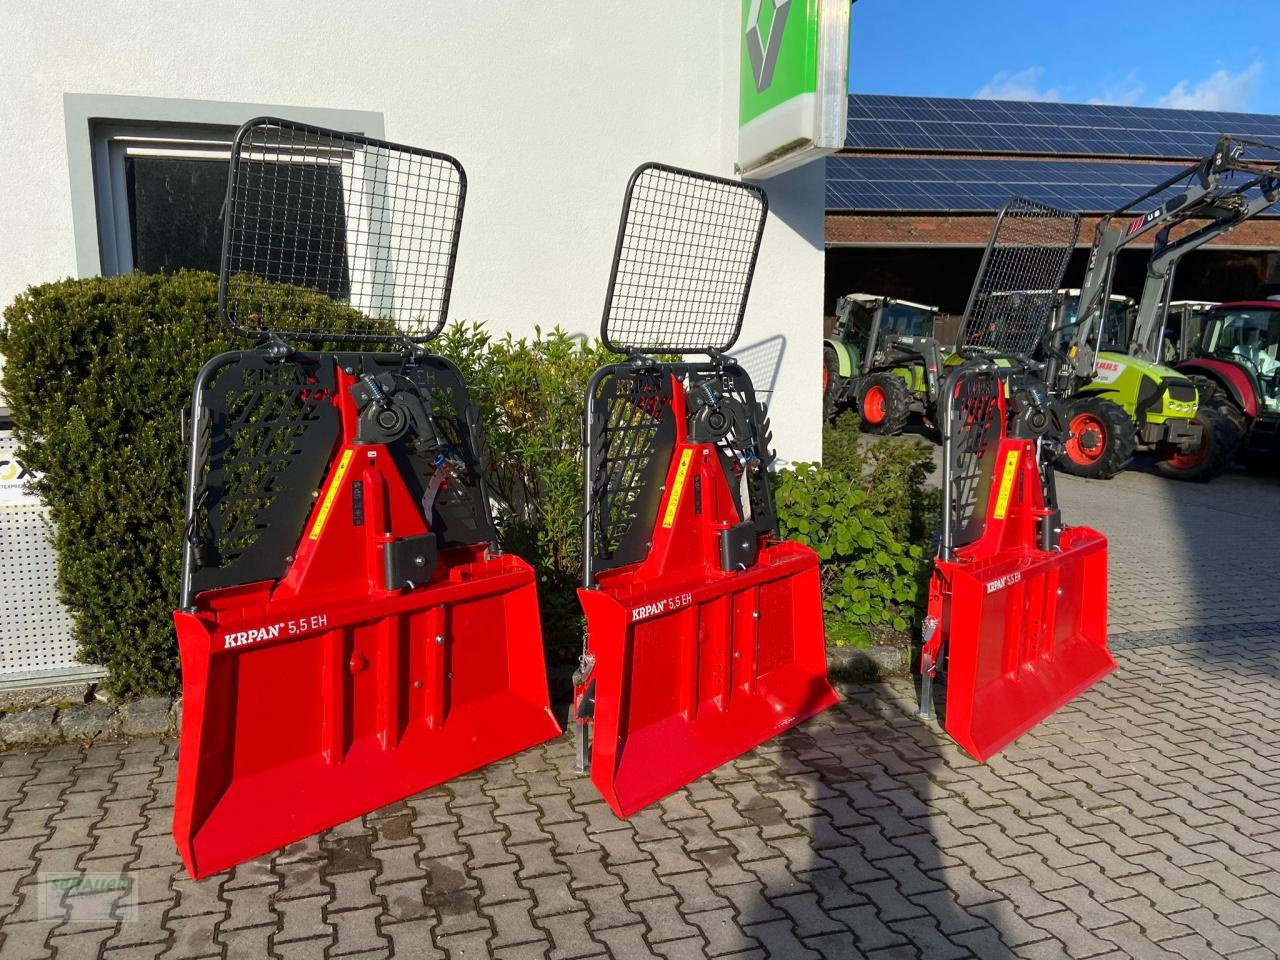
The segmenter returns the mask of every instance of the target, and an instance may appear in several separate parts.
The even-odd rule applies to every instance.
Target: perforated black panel
[[[588,531],[587,556],[590,569],[598,571],[639,561],[645,558],[676,436],[671,376],[661,369],[636,370],[622,366],[609,366],[596,373],[588,397],[587,449],[588,455]]]
[[[985,514],[995,470],[995,461],[1003,427],[998,399],[1002,384],[994,373],[974,373],[961,376],[950,419],[942,428],[950,434],[950,460],[944,463],[943,485],[950,491],[951,525],[951,547],[963,546],[980,538],[985,528]]]
[[[333,362],[300,355],[282,363],[255,352],[224,354],[207,365],[197,383],[193,420],[194,509],[188,519],[190,585],[193,591],[279,578],[286,571],[287,557],[293,553],[339,435],[339,417],[332,401],[335,384]]]

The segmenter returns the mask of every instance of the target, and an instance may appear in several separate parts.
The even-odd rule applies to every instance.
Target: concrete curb
[[[152,697],[115,704],[90,699],[86,702],[49,704],[22,707],[0,716],[0,749],[15,749],[43,747],[65,743],[89,744],[124,739],[170,736],[176,734],[181,716],[181,698]]]
[[[910,671],[910,657],[902,648],[888,645],[875,645],[868,648],[830,647],[827,654],[828,670],[832,681],[869,681],[889,677],[907,676]]]

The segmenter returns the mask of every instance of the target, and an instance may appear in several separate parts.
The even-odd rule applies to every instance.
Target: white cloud
[[[1030,101],[1057,101],[1061,99],[1061,91],[1056,87],[1041,89],[1038,84],[1045,70],[1041,67],[1034,66],[1018,72],[1000,71],[985,85],[973,94],[974,98],[983,99]]]
[[[1131,72],[1120,81],[1104,86],[1101,95],[1087,100],[1091,104],[1118,105],[1133,105],[1138,103],[1145,93],[1145,88],[1138,80],[1136,74]]]
[[[1239,111],[1247,109],[1262,73],[1262,63],[1255,62],[1235,75],[1221,68],[1199,82],[1193,84],[1186,80],[1180,81],[1163,97],[1156,101],[1156,106],[1183,109],[1194,109],[1228,111]]]

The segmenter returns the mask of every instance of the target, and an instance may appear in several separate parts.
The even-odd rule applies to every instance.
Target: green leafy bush
[[[822,562],[823,603],[829,641],[838,645],[866,645],[891,633],[905,634],[922,616],[931,559],[929,543],[939,515],[939,494],[925,485],[934,467],[929,447],[916,441],[884,438],[874,441],[859,435],[856,417],[848,413],[823,429],[824,464],[800,464],[777,474],[776,500],[782,536],[798,539],[815,549]]]
[[[246,341],[230,337],[216,317],[216,278],[208,273],[184,272],[159,276],[137,275],[69,280],[32,287],[5,309],[0,327],[0,353],[6,357],[3,384],[23,460],[39,477],[34,487],[48,506],[57,556],[60,595],[71,613],[80,659],[108,667],[108,689],[121,696],[177,691],[180,676],[171,614],[178,600],[187,454],[178,426],[200,366],[217,352],[246,347]],[[367,319],[322,297],[295,290],[291,294],[312,319],[322,315],[334,330]]]
[[[596,368],[618,359],[597,342],[573,337],[557,327],[547,334],[537,328],[534,338],[491,337],[480,324],[455,324],[446,329],[439,342],[438,351],[459,365],[479,407],[489,450],[488,481],[497,506],[495,515],[502,547],[523,557],[537,570],[545,644],[550,662],[567,662],[578,653],[582,640],[582,616],[575,592],[581,578],[583,486],[582,429],[585,389]]]

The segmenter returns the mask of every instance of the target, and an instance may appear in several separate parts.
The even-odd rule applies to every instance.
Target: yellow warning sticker
[[[1019,451],[1013,450],[1007,454],[996,503],[992,518],[1001,520],[1006,517],[1007,512],[1019,458]]]
[[[317,512],[316,517],[309,535],[309,540],[314,541],[318,540],[326,523],[353,456],[353,451],[347,448],[342,455],[323,499]]]
[[[692,449],[685,449],[682,453],[664,515],[662,524],[663,528],[672,528],[693,454]]]

